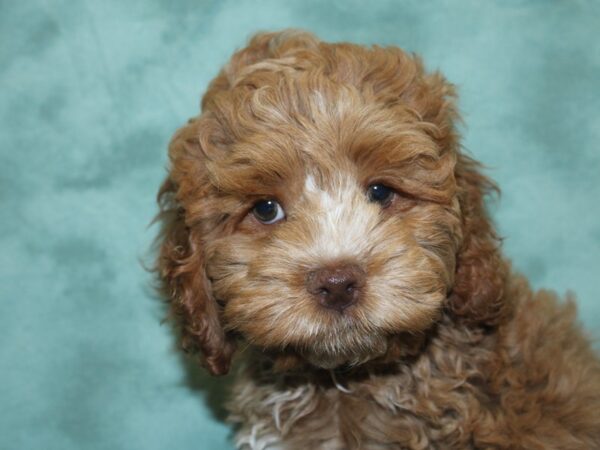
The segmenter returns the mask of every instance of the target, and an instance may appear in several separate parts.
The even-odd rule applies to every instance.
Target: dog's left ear
[[[468,324],[495,325],[510,311],[510,303],[504,297],[505,280],[508,272],[508,264],[502,259],[499,248],[500,242],[485,207],[485,196],[499,190],[483,173],[479,164],[461,152],[455,124],[460,120],[455,104],[456,94],[453,86],[445,80],[443,76],[436,72],[426,75],[419,59],[414,58],[416,71],[424,76],[414,78],[417,82],[407,83],[402,98],[419,114],[423,121],[435,125],[431,129],[431,136],[439,146],[441,154],[455,156],[454,176],[462,217],[462,242],[458,251],[454,285],[447,302],[447,308],[453,316]]]
[[[463,242],[458,254],[455,283],[448,300],[448,308],[454,316],[468,324],[496,325],[510,310],[510,304],[504,295],[505,282],[509,268],[507,263],[500,255],[500,241],[485,208],[484,200],[487,194],[497,191],[496,186],[482,174],[480,165],[464,154],[459,153],[455,173],[463,225]]]

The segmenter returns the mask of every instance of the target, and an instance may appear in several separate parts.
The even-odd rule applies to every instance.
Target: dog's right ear
[[[181,345],[185,352],[203,354],[203,364],[213,375],[222,375],[228,372],[235,346],[233,340],[225,334],[220,321],[219,307],[212,295],[209,281],[206,276],[205,263],[200,232],[196,227],[188,226],[188,213],[180,201],[182,187],[173,179],[173,174],[164,182],[158,194],[160,212],[157,219],[161,224],[161,231],[158,237],[159,251],[156,271],[159,278],[161,293],[170,302],[170,312],[180,327]],[[171,157],[176,147],[194,145],[186,141],[186,132],[179,131],[171,144]],[[187,196],[194,195],[186,191]]]

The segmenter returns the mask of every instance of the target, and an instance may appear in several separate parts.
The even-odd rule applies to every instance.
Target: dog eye
[[[382,184],[371,184],[367,189],[367,194],[369,201],[377,203],[384,207],[389,206],[395,195],[394,191],[389,187]]]
[[[273,224],[285,218],[285,213],[282,207],[277,201],[273,200],[259,200],[254,206],[252,211],[254,215],[261,223],[266,224]]]

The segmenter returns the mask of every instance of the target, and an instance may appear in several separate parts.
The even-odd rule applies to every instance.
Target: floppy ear
[[[213,375],[222,375],[228,372],[232,355],[235,348],[233,340],[226,335],[220,322],[219,307],[211,293],[210,284],[206,275],[201,235],[198,227],[191,227],[187,222],[190,216],[178,198],[182,195],[182,187],[172,179],[175,171],[181,175],[181,167],[177,170],[173,169],[170,177],[163,184],[158,195],[160,210],[158,218],[163,225],[158,240],[160,245],[157,268],[163,295],[170,303],[170,311],[180,326],[181,345],[185,352],[203,354],[203,364]],[[187,145],[185,132],[180,131],[173,140],[170,150],[173,160],[173,154],[185,149]],[[195,193],[183,192],[189,196]]]
[[[500,322],[510,310],[509,300],[504,297],[505,282],[509,265],[502,259],[499,248],[500,241],[485,209],[484,200],[486,194],[497,190],[496,186],[482,174],[480,165],[466,155],[459,154],[455,174],[458,187],[459,200],[463,219],[463,242],[458,254],[455,283],[448,304],[450,311],[464,322],[471,324],[494,325]]]
[[[511,310],[510,300],[504,297],[505,282],[509,265],[502,259],[499,248],[500,241],[485,208],[484,200],[487,194],[498,191],[495,185],[482,174],[480,165],[472,159],[460,152],[457,135],[454,124],[460,119],[454,103],[456,95],[453,86],[446,81],[440,73],[425,75],[419,82],[410,83],[403,93],[404,100],[418,112],[424,121],[434,124],[432,135],[442,150],[442,154],[456,155],[456,164],[454,168],[454,177],[456,181],[458,198],[462,215],[462,243],[458,251],[454,286],[447,302],[447,308],[455,317],[468,324],[495,325]],[[423,73],[423,69],[419,60],[415,59],[417,72]]]

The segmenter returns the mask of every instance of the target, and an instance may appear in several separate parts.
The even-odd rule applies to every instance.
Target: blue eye
[[[382,184],[371,184],[367,189],[367,194],[369,201],[380,204],[381,206],[385,207],[389,206],[395,194],[393,190],[389,187]]]
[[[273,200],[259,200],[254,206],[252,211],[254,215],[261,223],[266,224],[272,224],[277,222],[285,218],[285,213],[282,207],[277,201]]]

